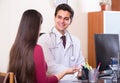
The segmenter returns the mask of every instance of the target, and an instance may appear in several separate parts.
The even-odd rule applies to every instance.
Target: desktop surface
[[[59,81],[59,83],[92,83],[87,80],[77,80],[79,81],[75,80],[77,81],[73,80],[61,80],[63,81]],[[100,79],[96,82],[93,83],[120,83],[120,79],[116,81],[112,81],[112,79]]]

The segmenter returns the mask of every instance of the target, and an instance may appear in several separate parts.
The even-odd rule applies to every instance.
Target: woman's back
[[[36,45],[34,49],[34,59],[35,67],[36,77],[37,83],[57,83],[58,81],[57,77],[55,76],[48,76],[50,77],[46,76],[47,66],[47,65],[44,58],[43,51],[41,47],[42,46]]]

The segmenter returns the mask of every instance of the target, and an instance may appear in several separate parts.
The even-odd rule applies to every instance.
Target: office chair
[[[17,83],[16,79],[13,72],[6,73],[4,72],[0,72],[0,83]]]
[[[40,33],[39,36],[43,36],[41,35],[45,34],[44,31],[43,33]]]

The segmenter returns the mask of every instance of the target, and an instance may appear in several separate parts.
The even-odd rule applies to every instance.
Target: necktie
[[[66,38],[67,37],[63,36],[61,38],[63,41],[63,45],[65,49],[66,42]]]

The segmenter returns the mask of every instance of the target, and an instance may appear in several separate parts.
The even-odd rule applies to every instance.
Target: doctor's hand
[[[76,78],[80,78],[82,76],[82,72],[80,71],[78,71],[74,73],[74,75]]]
[[[77,78],[81,77],[82,76],[82,72],[80,71],[78,71]]]
[[[79,69],[77,68],[69,68],[65,70],[66,74],[74,74],[74,73],[79,71]]]

